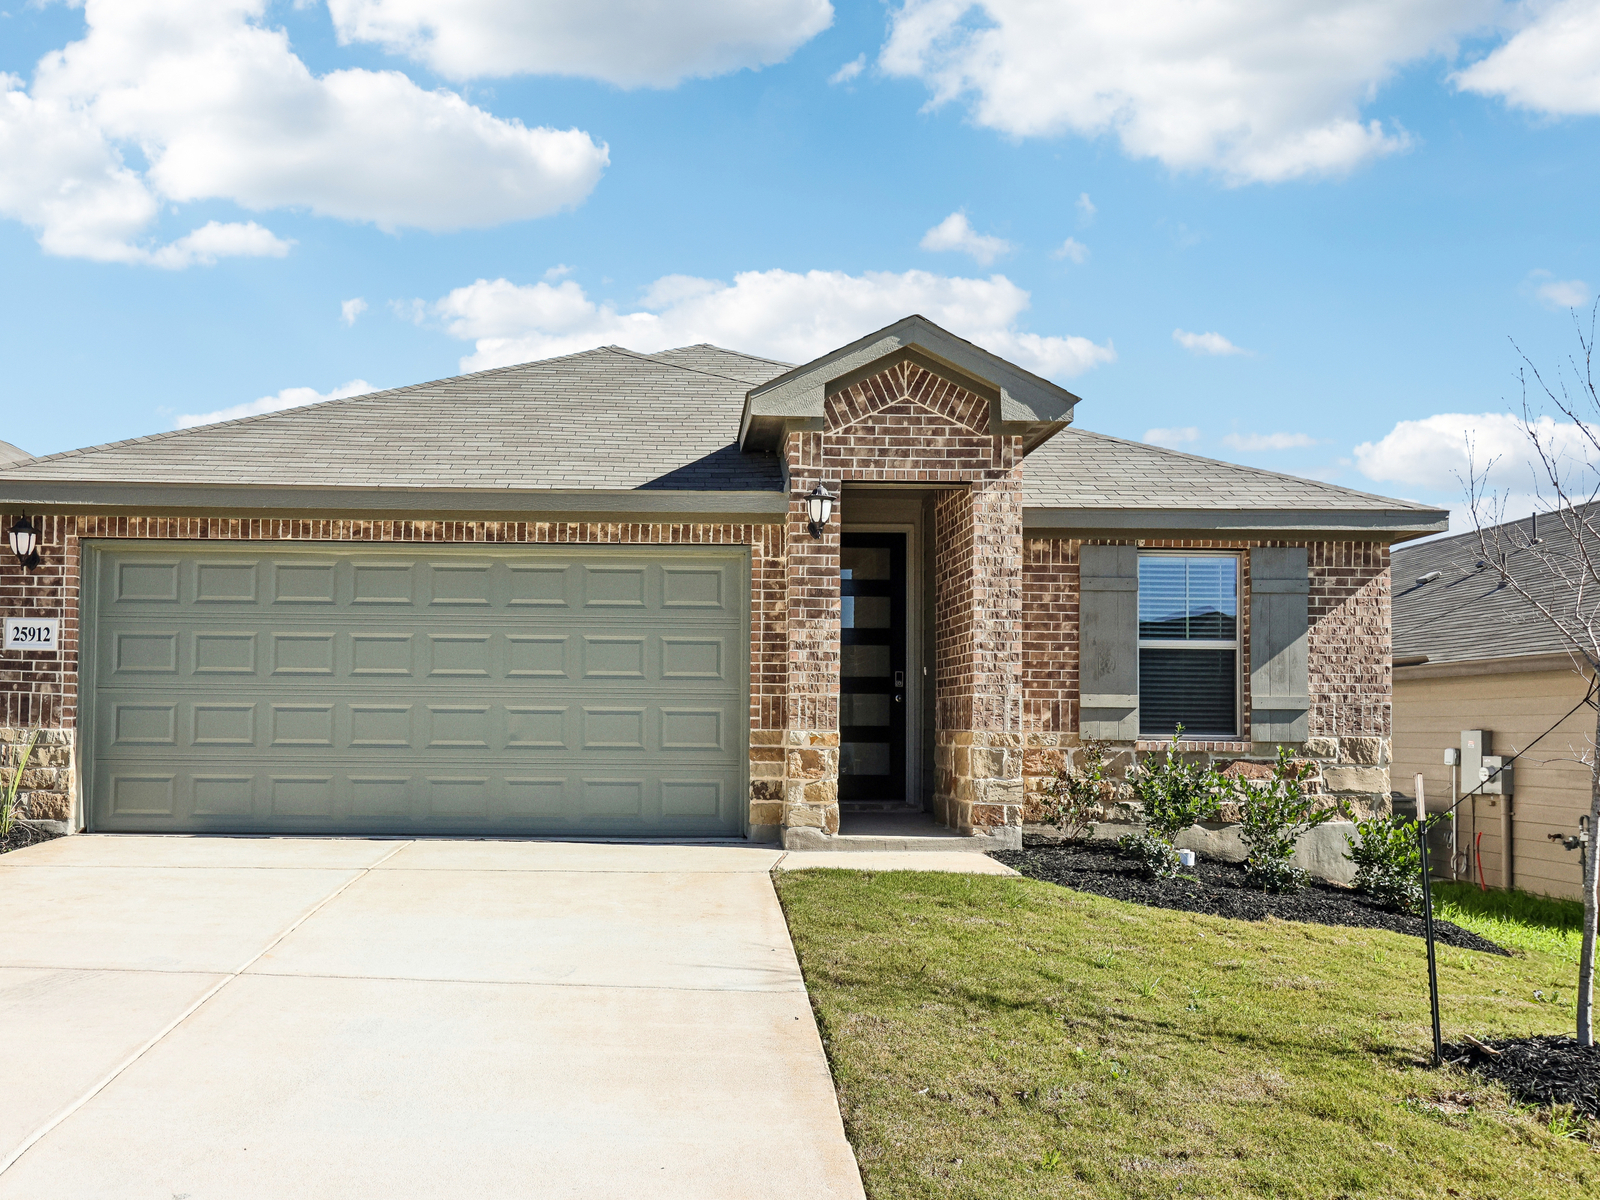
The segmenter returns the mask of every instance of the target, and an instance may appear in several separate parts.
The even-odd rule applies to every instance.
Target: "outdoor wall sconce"
[[[9,529],[7,536],[10,546],[24,569],[31,570],[39,564],[40,558],[38,550],[38,531],[23,513]]]
[[[836,497],[826,489],[820,480],[806,497],[809,532],[814,539],[820,540],[823,535],[823,530],[830,518],[834,501]]]

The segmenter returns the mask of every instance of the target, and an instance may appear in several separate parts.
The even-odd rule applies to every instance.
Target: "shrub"
[[[1119,849],[1123,854],[1137,862],[1146,876],[1153,879],[1173,878],[1180,872],[1181,864],[1176,850],[1170,842],[1148,831],[1122,836],[1117,843]]]
[[[1345,857],[1356,865],[1355,886],[1383,906],[1394,910],[1415,914],[1421,911],[1423,896],[1417,822],[1400,816],[1378,816],[1358,822]]]
[[[1080,769],[1075,771],[1064,765],[1047,783],[1041,805],[1041,822],[1059,829],[1068,840],[1080,839],[1101,812],[1101,806],[1108,794],[1110,782],[1106,775],[1109,743],[1092,738],[1080,750]]]
[[[1219,810],[1218,794],[1224,783],[1210,766],[1187,762],[1178,756],[1175,748],[1184,728],[1179,724],[1165,751],[1164,759],[1152,765],[1153,755],[1140,764],[1132,784],[1134,795],[1141,803],[1147,830],[1144,835],[1130,835],[1119,840],[1119,845],[1127,853],[1136,858],[1152,877],[1170,877],[1178,872],[1178,862],[1174,843],[1178,834],[1200,821],[1215,818]],[[1164,853],[1148,843],[1152,839],[1164,847]]]
[[[1306,873],[1290,863],[1300,836],[1342,814],[1338,806],[1327,806],[1322,798],[1307,793],[1302,782],[1300,766],[1291,761],[1287,748],[1280,746],[1271,777],[1264,779],[1235,778],[1228,781],[1238,801],[1241,839],[1246,846],[1245,879],[1248,886],[1271,892],[1292,892],[1304,887],[1308,880]]]

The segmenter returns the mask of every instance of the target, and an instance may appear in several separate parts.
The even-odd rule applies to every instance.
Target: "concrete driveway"
[[[0,1197],[144,1200],[310,1197],[862,1197],[862,1187],[769,871],[780,854],[747,847],[486,842],[76,836],[0,856]]]

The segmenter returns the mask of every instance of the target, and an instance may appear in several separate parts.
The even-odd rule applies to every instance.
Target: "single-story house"
[[[1406,547],[1394,555],[1394,750],[1396,788],[1409,793],[1414,773],[1423,773],[1428,809],[1436,814],[1451,808],[1459,797],[1477,791],[1457,807],[1454,827],[1440,825],[1432,842],[1452,860],[1447,872],[1492,887],[1515,887],[1552,896],[1581,897],[1580,855],[1564,846],[1590,808],[1590,769],[1585,761],[1595,732],[1595,709],[1584,701],[1591,693],[1593,670],[1570,652],[1555,626],[1498,576],[1474,531]],[[1541,537],[1540,550],[1562,554],[1572,545],[1571,531],[1550,514],[1487,530],[1492,554],[1497,541],[1504,542],[1512,569],[1541,596],[1560,603],[1560,583],[1540,568],[1539,555],[1517,548]],[[1483,788],[1478,756],[1515,760],[1512,769]]]
[[[1445,529],[1443,511],[1072,429],[1077,396],[914,315],[798,367],[702,344],[650,355],[614,347],[28,460],[0,469],[0,512],[39,530],[38,565],[0,564],[0,605],[7,615],[59,623],[59,646],[0,656],[0,737],[47,730],[45,755],[23,781],[30,813],[87,830],[743,838],[823,846],[862,815],[923,814],[986,845],[1018,845],[1026,797],[1086,735],[1152,748],[1182,723],[1187,751],[1233,761],[1291,742],[1321,763],[1321,785],[1368,809],[1389,804],[1391,544]]]

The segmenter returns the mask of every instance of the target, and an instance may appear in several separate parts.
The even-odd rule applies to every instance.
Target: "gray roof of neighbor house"
[[[1513,588],[1503,583],[1484,559],[1476,530],[1394,551],[1392,562],[1393,655],[1397,661],[1426,655],[1429,664],[1565,652],[1568,646],[1556,628]],[[1575,546],[1571,533],[1556,515],[1539,517],[1536,532],[1544,541],[1535,551],[1522,548],[1534,533],[1533,522],[1528,518],[1499,527],[1509,567],[1533,594],[1572,607],[1571,593],[1540,562],[1541,553],[1566,554]],[[1489,530],[1490,546],[1495,547],[1494,530]],[[1593,607],[1600,599],[1592,596],[1587,603]]]
[[[1154,533],[1192,530],[1271,531],[1277,529],[1378,532],[1413,537],[1447,528],[1447,513],[1427,505],[1383,497],[1313,480],[1213,460],[1068,426],[1028,456],[1023,479],[1029,527],[1118,528]]]
[[[0,441],[0,466],[29,459],[31,456],[25,451],[8,442]]]
[[[741,454],[734,442],[745,394],[753,384],[788,369],[778,364],[705,345],[650,356],[612,347],[42,457],[0,471],[0,481],[198,483],[284,487],[751,490],[779,489],[781,473],[774,456]]]

